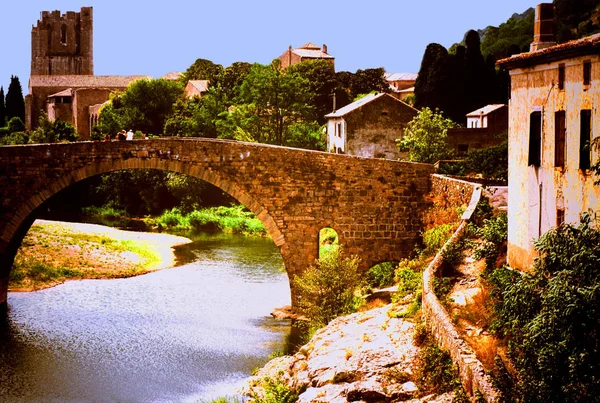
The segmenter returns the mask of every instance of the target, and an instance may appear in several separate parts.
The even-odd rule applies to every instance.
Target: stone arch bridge
[[[423,198],[430,186],[431,165],[372,159],[251,143],[209,139],[156,139],[119,142],[82,142],[0,147],[0,304],[6,304],[8,277],[18,248],[44,202],[63,189],[88,177],[121,169],[156,169],[172,171],[197,177],[226,191],[249,209],[263,222],[274,242],[279,248],[288,273],[293,301],[295,297],[292,279],[317,258],[319,230],[329,226],[336,230],[347,254],[355,254],[361,257],[363,269],[384,261],[396,261],[408,255],[413,249],[421,227],[418,213],[424,205]]]

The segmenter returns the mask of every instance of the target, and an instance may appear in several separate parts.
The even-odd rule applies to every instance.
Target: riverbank
[[[24,239],[16,256],[9,283],[9,291],[33,291],[54,286],[68,280],[79,279],[100,279],[128,277],[170,267],[175,264],[175,257],[172,250],[173,246],[192,242],[188,238],[167,234],[126,231],[94,224],[88,224],[41,220],[36,220]]]

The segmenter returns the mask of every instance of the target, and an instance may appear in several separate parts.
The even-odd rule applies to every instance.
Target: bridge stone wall
[[[0,147],[0,284],[0,303],[6,302],[6,285],[16,251],[43,203],[64,188],[91,176],[122,169],[157,169],[178,172],[200,178],[226,191],[251,210],[265,225],[275,244],[279,247],[289,276],[293,302],[295,298],[292,280],[318,257],[318,238],[320,228],[330,227],[336,230],[347,254],[355,254],[361,256],[363,269],[384,261],[396,261],[408,255],[413,249],[421,227],[418,213],[424,207],[423,198],[430,189],[430,175],[434,169],[431,165],[372,159],[249,143],[207,139],[158,139],[120,142],[89,142]]]

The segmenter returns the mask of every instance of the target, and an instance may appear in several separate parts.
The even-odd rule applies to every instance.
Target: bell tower
[[[31,75],[93,75],[93,7],[82,7],[80,12],[69,11],[61,15],[60,11],[56,10],[51,12],[43,11],[41,17],[36,26],[32,27],[32,42]]]

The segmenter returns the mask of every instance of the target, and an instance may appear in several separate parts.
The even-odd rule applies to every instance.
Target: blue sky
[[[372,0],[368,1],[308,0],[293,2],[282,0],[231,0],[227,1],[175,0],[159,2],[116,0],[0,0],[0,82],[6,93],[11,75],[17,75],[26,95],[30,70],[31,44],[31,26],[36,25],[42,10],[79,11],[82,6],[94,6],[94,71],[96,75],[147,75],[158,77],[172,71],[184,71],[199,57],[227,66],[236,61],[267,63],[284,52],[289,46],[298,47],[308,42],[320,45],[327,44],[329,53],[336,58],[336,71],[353,71],[382,66],[389,72],[417,72],[427,43],[437,42],[447,47],[461,40],[466,30],[501,24],[515,12],[522,12],[540,2],[535,0],[434,0]]]

